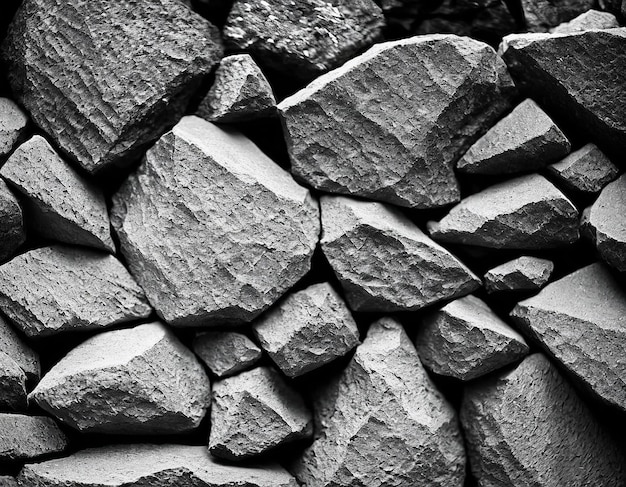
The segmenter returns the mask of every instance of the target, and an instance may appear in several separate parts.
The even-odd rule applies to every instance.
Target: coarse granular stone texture
[[[424,234],[419,228],[398,210],[382,203],[361,201],[339,196],[322,196],[321,201],[323,233],[321,243],[322,251],[333,269],[343,288],[350,308],[356,311],[412,311],[442,300],[463,296],[480,287],[480,280],[459,260]]]
[[[382,486],[411,487],[416,485],[450,487],[463,486],[465,473],[465,453],[455,411],[434,386],[420,362],[416,351],[400,324],[389,318],[384,318],[371,325],[366,338],[345,370],[324,385],[314,396],[314,409],[316,417],[316,438],[292,466],[292,471],[301,483],[309,487],[377,487]]]
[[[261,345],[281,371],[290,377],[300,376],[346,354],[359,344],[359,333],[356,323],[344,301],[328,282],[312,285],[288,296],[254,323],[253,330]]]
[[[557,126],[533,100],[527,99],[513,109],[511,113],[501,120],[473,145],[457,163],[457,169],[463,172],[475,174],[507,174],[519,172],[530,172],[543,167],[567,155],[571,148],[570,142]]]
[[[170,444],[155,445],[151,444],[125,444],[107,446],[79,451],[68,457],[27,465],[21,471],[19,478],[23,485],[49,487],[200,487],[297,487],[296,480],[277,464],[251,465],[243,467],[218,463],[212,459],[205,446],[194,446]]]
[[[25,130],[28,122],[28,117],[19,107],[15,102],[7,98],[0,97],[0,157],[8,155]]]
[[[538,342],[585,386],[604,401],[626,410],[626,363],[623,359],[623,352],[626,347],[626,294],[602,263],[594,263],[548,285],[537,295],[520,302],[511,312],[511,316],[525,334]]]
[[[556,368],[543,355],[535,354],[528,357],[513,370],[474,382],[466,387],[461,410],[461,419],[464,429],[471,469],[481,487],[500,487],[505,486],[528,487],[594,486],[615,487],[626,485],[626,478],[623,457],[608,431],[604,430],[591,412]]]
[[[492,248],[521,249],[539,249],[559,247],[575,242],[579,238],[577,209],[558,189],[543,177],[537,174],[532,174],[503,182],[489,187],[481,192],[470,195],[453,208],[440,222],[429,222],[428,227],[431,237],[438,241]]]
[[[210,332],[202,332],[196,335],[193,341],[193,349],[197,356],[206,364],[210,371],[218,377],[226,377],[250,368],[259,361],[262,355],[262,350],[244,334],[236,332],[208,331]]]
[[[8,187],[4,181],[0,179],[0,236],[0,263],[13,256],[21,244],[25,241],[26,237],[24,225],[23,212],[17,199]]]
[[[41,368],[38,354],[32,350],[4,318],[0,315],[0,353],[5,354],[15,361],[17,365],[21,368],[29,379],[35,381],[39,380]]]
[[[27,402],[26,375],[22,368],[8,355],[0,351],[0,410],[21,411],[27,409]]]
[[[242,460],[265,453],[279,446],[311,437],[313,424],[311,413],[298,393],[275,371],[267,367],[259,367],[235,376],[215,382],[212,395],[211,426],[209,441],[209,450],[214,456],[229,460]]]
[[[47,417],[39,416],[29,416],[17,414],[0,413],[0,461],[31,460],[46,455],[63,452],[68,446],[68,439],[53,420]]]
[[[278,107],[283,123],[294,175],[315,188],[326,192],[356,195],[408,207],[423,208],[437,207],[458,201],[460,194],[452,166],[475,140],[509,109],[515,89],[503,63],[490,46],[474,40],[450,35],[430,35],[379,44],[335,70],[320,77],[302,90],[281,102]]]
[[[571,20],[593,8],[596,4],[595,0],[521,0],[523,13],[527,30],[531,32],[545,32],[563,23]]]
[[[67,331],[99,329],[150,316],[151,311],[143,292],[124,267],[115,257],[101,252],[65,246],[50,246],[29,251],[0,266],[0,308],[22,332],[29,336],[45,336]]]
[[[248,139],[237,132],[221,128],[197,117],[185,117],[150,149],[138,171],[130,177],[115,196],[111,220],[121,242],[121,248],[131,272],[145,291],[150,302],[166,322],[178,326],[200,326],[250,321],[272,304],[308,271],[319,233],[319,211],[317,201],[286,172],[266,156]]]
[[[223,31],[224,40],[227,48],[250,53],[263,64],[287,76],[299,78],[307,81],[330,69],[337,67],[379,39],[384,25],[384,18],[381,10],[373,0],[235,0]]]
[[[523,337],[495,314],[484,301],[470,295],[451,302],[439,310],[430,313],[424,317],[422,324],[418,329],[415,342],[420,359],[426,368],[438,374],[452,377],[466,381],[482,376],[516,361],[528,354],[529,348]]]
[[[223,55],[218,29],[176,0],[152,0],[148,2],[121,0],[112,3],[105,0],[25,0],[13,21],[1,52],[1,57],[7,64],[10,84],[19,102],[25,106],[35,123],[51,136],[59,147],[90,172],[135,157],[182,115],[191,96]]]
[[[0,475],[0,486],[5,487],[19,487],[16,478],[8,476]]]
[[[276,103],[271,86],[251,56],[246,54],[228,56],[223,58],[215,74],[215,79],[211,88],[200,104],[196,114],[209,121],[225,123],[242,122],[273,115],[276,110]]]
[[[552,29],[551,32],[555,34],[566,34],[595,29],[608,29],[620,27],[618,20],[612,13],[595,10],[591,9],[586,12],[581,14],[569,22],[565,22]]]
[[[210,405],[210,382],[203,368],[191,351],[184,346],[165,325],[155,322],[126,329],[103,332],[90,338],[72,350],[45,375],[28,398],[64,423],[82,432],[124,434],[173,434],[193,430],[199,425]]]
[[[0,175],[19,193],[23,196],[28,226],[42,236],[67,243],[89,246],[114,253],[115,247],[110,234],[110,226],[105,197],[98,188],[68,165],[54,150],[43,137],[36,135],[17,148],[0,170]]]
[[[554,263],[549,260],[541,258],[529,256],[522,256],[490,269],[484,276],[484,284],[488,293],[504,291],[527,291],[538,290],[544,286],[549,280],[554,268]]]

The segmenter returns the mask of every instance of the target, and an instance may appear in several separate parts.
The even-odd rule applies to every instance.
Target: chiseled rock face
[[[431,35],[378,44],[339,68],[318,78],[309,85],[279,104],[294,175],[317,189],[328,192],[355,195],[408,207],[425,208],[437,207],[458,201],[460,193],[452,166],[471,144],[509,108],[514,87],[503,63],[490,46],[471,39],[448,35]]]
[[[259,367],[235,376],[218,381],[214,384],[211,415],[211,430],[209,440],[209,450],[214,456],[229,460],[241,460],[265,453],[279,446],[312,436],[312,416],[302,398],[285,381],[275,370],[265,367]]]
[[[543,32],[547,31],[551,28],[573,19],[579,15],[589,10],[595,6],[595,0],[560,0],[556,1],[544,0],[521,0],[522,8],[527,30],[533,32]]]
[[[529,348],[522,336],[496,315],[482,300],[470,295],[453,301],[437,311],[429,313],[423,320],[422,326],[418,328],[415,344],[422,363],[430,370],[438,374],[457,378],[463,380],[471,380],[498,369],[520,359],[528,354]]]
[[[552,29],[551,32],[555,34],[566,34],[595,29],[607,29],[616,28],[620,26],[616,17],[611,13],[591,9],[581,14],[569,22],[565,22]]]
[[[133,275],[145,291],[150,303],[168,323],[179,326],[195,326],[249,321],[266,309],[310,269],[310,261],[319,235],[319,212],[317,203],[306,189],[295,183],[289,174],[264,155],[252,142],[239,133],[222,129],[197,117],[185,117],[150,149],[138,171],[130,177],[115,196],[111,219],[121,242],[121,249]]]
[[[197,334],[193,341],[193,349],[197,356],[206,364],[210,371],[218,377],[225,377],[250,368],[262,357],[262,350],[250,340],[246,335],[235,332],[222,332],[218,331],[212,332],[210,331]]]
[[[0,262],[5,261],[13,255],[26,238],[22,210],[18,201],[15,196],[10,190],[4,181],[0,179],[0,234],[3,238],[0,238]]]
[[[15,102],[7,98],[0,97],[0,156],[4,156],[10,152],[15,144],[23,133],[28,123],[28,117],[18,106]]]
[[[157,445],[147,444],[125,444],[82,450],[68,457],[50,460],[40,463],[28,464],[22,469],[19,478],[23,485],[32,485],[50,487],[92,487],[96,486],[117,487],[183,487],[189,486],[220,487],[297,487],[295,480],[281,467],[277,464],[254,465],[242,467],[217,463],[212,459],[205,446],[193,446],[170,444]]]
[[[548,285],[537,295],[521,302],[511,311],[511,316],[524,332],[538,341],[584,385],[603,400],[626,411],[626,362],[622,359],[626,348],[626,294],[609,272],[602,264],[596,263],[583,268]]]
[[[451,254],[428,237],[414,224],[396,209],[381,203],[360,201],[340,196],[322,196],[321,201],[323,234],[321,242],[322,250],[340,281],[351,309],[359,311],[391,311],[416,310],[435,302],[468,294],[480,286],[480,281],[470,270]]]
[[[210,384],[204,370],[191,351],[182,344],[164,324],[154,322],[132,328],[105,332],[88,339],[72,350],[43,377],[28,398],[66,424],[82,432],[125,434],[171,434],[192,430],[199,425],[210,405]]]
[[[0,170],[0,175],[25,198],[27,222],[28,226],[41,235],[62,242],[93,247],[115,253],[115,247],[110,234],[110,225],[104,196],[98,188],[73,169],[60,157],[43,137],[36,135],[18,147]]]
[[[262,347],[285,375],[291,377],[298,376],[315,369],[349,352],[359,343],[359,334],[356,323],[342,298],[338,295],[328,283],[313,284],[302,291],[291,294],[270,310],[254,323],[253,329]]]
[[[155,0],[148,2],[122,0],[111,3],[105,0],[25,0],[14,19],[2,48],[2,59],[7,63],[9,80],[14,93],[29,112],[36,124],[52,137],[62,150],[76,159],[86,170],[93,172],[121,159],[135,156],[183,114],[189,99],[203,78],[209,73],[223,54],[218,30],[177,0]]]
[[[538,249],[560,247],[574,242],[579,238],[578,225],[578,212],[574,205],[553,185],[543,177],[537,174],[532,174],[503,182],[489,187],[481,192],[470,195],[453,208],[440,222],[430,222],[428,226],[432,238],[439,241],[493,248],[520,249]]]
[[[53,420],[47,417],[39,416],[29,416],[18,414],[10,414],[0,413],[0,461],[31,460],[42,456],[64,451],[68,446],[68,439]]]
[[[455,412],[433,385],[421,364],[416,351],[400,324],[388,318],[384,318],[371,325],[366,338],[345,370],[326,384],[314,397],[314,409],[316,417],[316,436],[313,443],[292,466],[292,470],[300,482],[310,487],[350,487],[354,486],[373,487],[383,486],[408,487],[419,485],[454,487],[463,485],[465,473],[465,454]]]
[[[537,290],[543,287],[548,281],[554,269],[554,265],[552,261],[540,258],[527,256],[522,256],[493,268],[486,273],[484,277],[484,281],[485,287],[488,293],[504,291],[524,291]]]
[[[480,486],[489,487],[515,486],[522,487],[598,486],[615,487],[624,485],[626,478],[623,455],[612,441],[609,432],[602,429],[593,415],[556,368],[543,355],[535,354],[528,357],[516,368],[501,375],[474,382],[466,388],[461,411],[471,469]]]
[[[44,336],[71,330],[98,329],[149,316],[151,311],[143,292],[120,262],[111,255],[75,247],[51,246],[29,251],[0,266],[0,308],[27,336]]]
[[[5,353],[0,351],[0,411],[10,410],[11,411],[19,411],[27,409],[27,402],[26,375],[22,368],[10,357]]]

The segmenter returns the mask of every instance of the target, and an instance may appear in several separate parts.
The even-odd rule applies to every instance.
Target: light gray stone
[[[46,455],[63,452],[67,448],[69,443],[66,436],[51,418],[40,416],[29,416],[17,414],[0,413],[0,462],[31,460]]]
[[[197,334],[193,341],[193,350],[198,356],[217,377],[226,377],[250,368],[262,357],[262,350],[255,344],[244,334],[235,332],[224,332],[216,331],[214,332],[204,332]]]
[[[15,102],[7,98],[0,97],[0,157],[9,154],[13,147],[25,130],[28,122],[28,117],[19,107]]]
[[[0,486],[5,487],[18,487],[17,479],[13,477],[0,475]]]
[[[0,350],[0,410],[4,410],[21,411],[27,409],[27,393],[26,384],[27,378],[25,373],[17,363],[9,356]]]
[[[526,291],[537,290],[543,287],[549,280],[554,268],[553,262],[549,260],[530,256],[522,256],[495,267],[488,271],[484,277],[484,281],[485,287],[488,293],[504,291]]]
[[[591,9],[595,6],[595,0],[559,0],[555,1],[547,0],[521,0],[521,4],[526,25],[528,31],[535,32],[545,32],[563,23],[571,20]]]
[[[555,34],[564,34],[595,29],[608,29],[620,27],[618,20],[612,13],[606,12],[602,12],[597,10],[591,9],[579,15],[570,21],[562,23],[549,31]]]
[[[0,262],[4,261],[13,256],[19,247],[26,240],[23,215],[20,205],[14,194],[10,190],[4,181],[0,179]]]
[[[32,350],[4,318],[0,315],[0,350],[14,361],[24,372],[29,380],[38,381],[40,376],[41,368],[38,354]]]

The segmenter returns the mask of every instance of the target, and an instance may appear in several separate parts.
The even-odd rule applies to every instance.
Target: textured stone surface
[[[210,401],[210,383],[202,367],[191,351],[182,344],[164,324],[154,322],[127,329],[104,332],[88,339],[72,350],[47,373],[29,396],[36,404],[66,424],[83,432],[127,434],[155,434],[178,433],[195,429],[206,414]]]
[[[565,22],[550,30],[552,33],[565,34],[594,29],[608,29],[620,27],[618,20],[612,13],[593,10],[593,9],[579,15],[569,22]]]
[[[19,411],[27,409],[27,402],[26,375],[22,368],[10,357],[6,354],[0,351],[0,410],[6,410]]]
[[[626,294],[617,282],[602,264],[597,263],[583,268],[548,285],[537,295],[521,302],[511,311],[511,316],[524,332],[537,341],[581,382],[599,397],[608,402],[626,411],[626,363],[623,359],[623,352],[626,346]]]
[[[18,487],[17,479],[14,477],[0,475],[0,486],[5,487]]]
[[[29,416],[18,414],[2,414],[0,416],[0,461],[9,461],[35,459],[42,456],[64,451],[68,445],[68,439],[52,419],[41,416]]]
[[[477,378],[514,362],[528,354],[529,348],[522,336],[496,315],[484,301],[470,295],[453,301],[442,308],[427,315],[418,329],[415,342],[418,353],[424,366],[437,374],[454,377],[465,381]]]
[[[494,248],[523,249],[535,249],[559,247],[575,242],[578,238],[578,213],[575,207],[560,191],[544,178],[536,173],[507,181],[490,187],[478,193],[468,196],[457,205],[439,222],[430,222],[428,226],[431,236],[438,241]]]
[[[2,48],[2,58],[7,62],[9,79],[14,93],[29,112],[35,123],[51,136],[60,147],[89,171],[95,171],[120,159],[134,157],[184,113],[188,100],[201,81],[221,58],[222,50],[217,29],[176,0],[157,0],[146,2],[123,0],[111,3],[105,0],[26,0],[16,15]]]
[[[28,116],[19,108],[15,102],[7,98],[0,97],[0,157],[9,153],[24,131],[28,122]]]
[[[471,271],[450,253],[427,237],[417,226],[395,208],[381,203],[360,201],[338,196],[322,196],[321,201],[323,234],[321,242],[322,250],[340,281],[351,309],[359,311],[387,311],[416,310],[438,301],[468,294],[480,286],[480,280]]]
[[[211,430],[209,440],[209,450],[214,456],[230,460],[244,459],[267,452],[281,445],[309,437],[312,432],[312,420],[311,413],[298,393],[290,387],[276,371],[266,367],[259,367],[219,381],[214,384],[211,415]]]
[[[298,479],[309,487],[349,487],[353,486],[376,487],[381,486],[408,487],[418,485],[455,487],[464,485],[465,455],[455,412],[433,385],[421,364],[415,349],[401,326],[391,319],[385,318],[374,323],[347,368],[315,394],[316,437],[313,443],[294,464],[292,470]]]
[[[522,8],[526,24],[528,31],[535,32],[544,32],[564,22],[569,21],[586,12],[595,6],[595,0],[521,0]]]
[[[0,175],[18,192],[24,197],[28,225],[41,235],[62,242],[88,246],[115,252],[115,247],[110,234],[110,227],[105,198],[98,188],[69,166],[54,150],[43,137],[36,135],[18,147],[0,170]]]
[[[225,377],[247,369],[254,365],[261,358],[262,354],[261,349],[252,342],[246,335],[235,332],[217,332],[202,332],[195,336],[193,343],[193,350],[198,356],[217,377]]]
[[[528,256],[522,256],[490,269],[485,275],[484,280],[485,287],[488,293],[503,291],[524,291],[537,290],[543,287],[548,281],[554,269],[554,265],[552,261],[540,258]]]
[[[327,70],[340,65],[377,40],[384,25],[384,18],[380,9],[373,0],[236,0],[230,12],[223,33],[226,46],[233,50],[249,52],[264,64],[286,75],[308,80]]]
[[[617,487],[626,483],[623,455],[612,441],[608,432],[603,430],[587,407],[555,367],[543,355],[535,354],[525,359],[516,369],[472,383],[465,391],[461,412],[461,418],[465,432],[471,469],[480,486],[489,487],[513,486],[522,487],[598,486]]]
[[[295,377],[315,369],[349,352],[359,343],[359,334],[357,326],[344,301],[327,282],[312,285],[301,291],[289,295],[275,307],[270,310],[254,323],[253,329],[262,347],[281,370],[289,377]]]
[[[569,153],[571,148],[570,142],[556,125],[532,99],[527,99],[520,104],[508,115],[501,120],[473,145],[457,163],[457,167],[460,171],[475,174],[507,174],[519,172],[529,172],[543,167],[563,157]]]
[[[253,143],[237,132],[224,130],[197,117],[185,117],[148,152],[143,163],[115,195],[111,219],[121,242],[121,248],[132,273],[143,288],[152,305],[167,322],[176,325],[204,325],[216,323],[249,321],[266,309],[309,270],[311,257],[318,239],[319,227],[318,205],[307,190],[294,182],[290,175],[264,155]]]
[[[294,175],[321,191],[356,195],[416,208],[438,207],[459,200],[459,189],[451,166],[478,137],[508,109],[514,89],[510,78],[502,62],[488,45],[470,39],[447,35],[432,35],[379,44],[335,70],[318,78],[308,86],[279,104]]]
[[[256,465],[241,467],[216,463],[209,454],[205,446],[133,444],[108,446],[80,451],[68,457],[25,466],[18,477],[23,484],[50,487],[147,487],[186,487],[190,486],[213,487],[297,487],[295,480],[282,468],[276,464]]]
[[[149,316],[151,310],[142,291],[119,261],[110,255],[90,250],[61,246],[52,246],[29,251],[0,266],[0,308],[27,336],[43,336],[70,330],[84,330],[102,328]]]
[[[16,252],[18,248],[26,239],[22,210],[18,201],[15,196],[10,190],[4,181],[0,179],[0,235],[3,235],[0,239],[0,262],[8,259]]]

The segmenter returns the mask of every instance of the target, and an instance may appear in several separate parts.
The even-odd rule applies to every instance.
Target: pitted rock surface
[[[566,34],[595,29],[608,29],[620,27],[618,20],[611,12],[603,12],[591,9],[581,14],[568,22],[565,22],[552,29],[551,32],[555,34]]]
[[[549,260],[535,257],[523,256],[500,265],[493,268],[486,273],[484,277],[484,281],[485,287],[488,293],[504,291],[528,291],[537,290],[543,287],[549,280],[554,268],[553,262]]]
[[[15,102],[7,98],[0,97],[0,157],[9,154],[16,143],[24,132],[28,122],[28,116],[19,107]]]
[[[535,32],[544,32],[563,23],[571,20],[582,14],[595,6],[595,0],[561,0],[558,2],[552,2],[548,0],[521,0],[522,8],[526,26],[528,31]]]
[[[193,341],[193,349],[197,356],[206,364],[210,371],[218,377],[225,377],[250,368],[262,357],[262,350],[244,334],[236,332],[222,332],[218,331],[212,332],[210,331],[197,334]]]
[[[21,411],[27,409],[27,388],[26,384],[27,378],[25,373],[21,367],[8,355],[0,350],[0,411]]]
[[[19,247],[25,241],[26,237],[24,226],[23,213],[20,205],[16,197],[11,191],[4,181],[0,179],[0,234],[2,237],[0,240],[0,262],[4,261],[14,255]]]
[[[0,461],[32,460],[45,455],[63,452],[69,445],[69,440],[52,419],[42,416],[28,416],[20,414],[10,414],[0,413]]]

